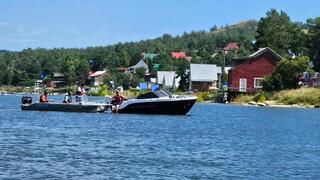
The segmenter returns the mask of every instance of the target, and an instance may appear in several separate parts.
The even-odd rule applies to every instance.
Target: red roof
[[[103,75],[107,72],[105,71],[97,71],[89,75],[89,77],[95,77]]]
[[[179,59],[187,58],[186,57],[186,53],[184,52],[172,52],[171,54],[172,58]]]
[[[230,42],[232,43],[228,43],[226,47],[224,47],[224,51],[237,50],[241,49],[240,48],[239,44],[236,42]]]

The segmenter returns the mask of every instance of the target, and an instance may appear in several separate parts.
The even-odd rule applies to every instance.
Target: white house
[[[221,68],[213,64],[190,64],[190,84],[189,89],[192,90],[196,89],[199,90],[208,90],[217,89],[220,80]]]
[[[91,85],[96,86],[102,85],[104,83],[104,79],[107,74],[107,72],[105,71],[97,71],[89,75],[89,77],[91,80]]]

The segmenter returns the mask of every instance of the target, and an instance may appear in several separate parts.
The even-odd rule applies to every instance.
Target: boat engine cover
[[[22,97],[21,102],[23,104],[32,104],[32,97]]]

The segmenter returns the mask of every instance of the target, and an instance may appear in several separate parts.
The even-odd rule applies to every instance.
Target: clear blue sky
[[[314,18],[320,16],[320,1],[316,0],[307,0],[303,1],[291,0],[182,0],[72,0],[0,0],[0,49],[19,50],[30,47],[35,48],[39,47],[46,48],[63,47],[67,48],[74,47],[82,47],[106,45],[113,44],[118,42],[135,41],[158,37],[166,33],[177,35],[194,30],[207,30],[214,25],[220,26],[228,24],[230,25],[244,20],[255,19],[265,16],[266,11],[273,8],[287,12],[293,21],[304,21],[308,18]]]

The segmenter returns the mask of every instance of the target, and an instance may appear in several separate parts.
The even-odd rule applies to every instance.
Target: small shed
[[[266,48],[261,48],[257,51],[250,55],[246,57],[239,58],[233,59],[233,67],[229,71],[228,75],[229,83],[229,90],[233,92],[255,92],[259,91],[262,87],[262,83],[264,78],[271,75],[275,71],[278,61],[282,60],[283,58],[269,47],[264,47]]]
[[[89,77],[91,81],[91,85],[96,86],[98,86],[104,84],[104,78],[106,77],[107,73],[106,71],[97,71],[89,75]]]
[[[218,88],[219,80],[220,80],[221,68],[216,65],[212,64],[190,64],[190,84],[189,89],[192,90],[196,89],[199,90],[207,90],[216,89]]]

